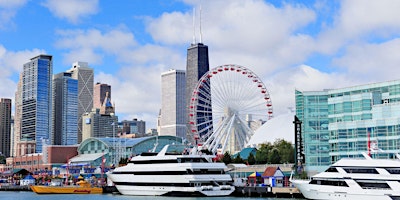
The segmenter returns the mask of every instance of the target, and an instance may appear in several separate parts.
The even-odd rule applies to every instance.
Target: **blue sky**
[[[186,50],[193,38],[193,7],[196,11],[195,39],[199,40],[199,18],[200,3],[202,10],[202,42],[209,46],[210,68],[232,63],[244,66],[252,70],[261,78],[271,94],[275,115],[287,112],[287,107],[294,107],[294,90],[299,89],[304,91],[346,87],[355,85],[399,79],[400,25],[400,1],[392,0],[371,1],[359,0],[332,1],[328,0],[303,1],[253,0],[126,0],[114,1],[86,0],[0,0],[0,66],[2,70],[0,74],[0,97],[14,98],[19,74],[22,70],[22,65],[40,53],[53,55],[54,74],[70,69],[72,63],[78,61],[88,62],[95,71],[95,81],[112,85],[112,100],[116,106],[116,111],[121,120],[136,118],[148,121],[148,128],[155,127],[158,112],[161,106],[160,78],[162,73],[172,68],[185,70],[186,60]]]

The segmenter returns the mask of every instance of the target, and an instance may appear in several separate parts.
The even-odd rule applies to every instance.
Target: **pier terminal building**
[[[324,171],[331,164],[344,157],[361,157],[362,152],[371,153],[373,157],[385,157],[389,158],[400,152],[400,80],[390,81],[336,89],[328,89],[320,91],[295,91],[296,116],[301,123],[301,135],[295,137],[301,139],[306,169],[309,173]]]
[[[25,169],[34,175],[44,174],[49,175],[81,174],[97,174],[101,173],[100,167],[109,168],[117,165],[121,158],[129,158],[144,152],[154,151],[157,152],[161,150],[166,144],[182,144],[182,138],[171,136],[149,136],[151,137],[131,138],[91,138],[85,139],[80,145],[44,145],[42,153],[28,154],[21,156],[7,158],[6,165],[0,167],[0,175],[8,174],[15,169]]]

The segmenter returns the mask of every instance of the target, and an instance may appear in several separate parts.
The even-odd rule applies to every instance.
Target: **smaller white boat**
[[[336,200],[340,199],[357,200],[400,200],[400,159],[372,159],[371,157],[364,153],[364,158],[344,158],[335,163],[324,172],[315,175],[311,177],[311,180],[290,180],[300,191],[305,198],[320,200]]]

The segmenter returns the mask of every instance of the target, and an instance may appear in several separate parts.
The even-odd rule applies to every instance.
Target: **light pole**
[[[115,139],[115,122],[112,123],[113,129],[113,159],[112,157],[113,161],[114,162],[112,162],[115,167],[116,165],[116,161],[115,163],[116,157],[115,153],[116,154]]]

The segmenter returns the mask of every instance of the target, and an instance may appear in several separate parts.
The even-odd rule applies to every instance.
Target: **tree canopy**
[[[275,164],[292,163],[296,162],[294,156],[295,152],[294,148],[292,144],[282,139],[278,139],[272,144],[268,142],[268,143],[261,144],[260,148],[258,149],[256,154],[255,159],[256,164],[263,164],[268,163]]]

